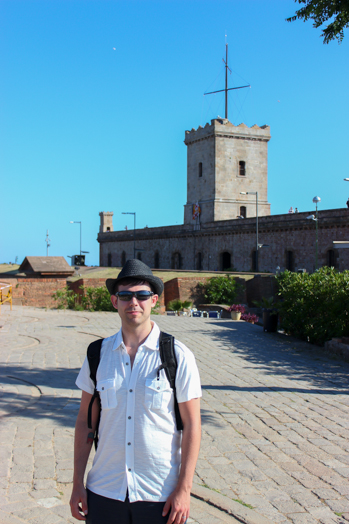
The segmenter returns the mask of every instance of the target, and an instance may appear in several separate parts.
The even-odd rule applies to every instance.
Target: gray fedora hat
[[[133,278],[139,280],[148,282],[152,287],[157,295],[161,295],[164,289],[164,285],[161,279],[153,275],[151,269],[145,264],[141,261],[136,259],[132,259],[127,261],[116,279],[106,279],[106,286],[111,296],[115,293],[115,286],[123,280],[126,279]]]

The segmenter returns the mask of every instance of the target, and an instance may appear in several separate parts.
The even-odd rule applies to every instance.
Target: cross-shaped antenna
[[[225,91],[225,119],[228,119],[228,91],[230,90],[234,90],[248,87],[252,86],[248,85],[238,87],[228,88],[228,70],[229,70],[231,74],[231,70],[228,66],[228,45],[226,42],[226,60],[222,59],[225,65],[225,89],[206,93],[203,94],[206,95],[213,94]]]

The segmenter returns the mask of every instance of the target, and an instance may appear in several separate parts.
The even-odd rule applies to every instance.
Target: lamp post
[[[239,193],[243,195],[247,195],[251,194],[256,196],[256,261],[255,259],[256,272],[260,271],[259,270],[258,249],[259,251],[258,234],[258,191],[254,192],[250,192],[241,192]]]
[[[136,259],[136,250],[135,239],[136,223],[136,212],[122,212],[122,214],[126,214],[135,216],[134,217],[134,259]]]
[[[81,221],[70,221],[71,224],[76,223],[80,224],[80,262],[81,260],[81,256],[82,252],[81,248],[82,244],[82,225]]]
[[[321,200],[320,196],[315,196],[313,199],[313,203],[315,203],[316,207],[316,215],[311,215],[306,218],[310,219],[316,222],[316,235],[315,254],[315,270],[319,269],[318,268],[318,208],[318,204]]]

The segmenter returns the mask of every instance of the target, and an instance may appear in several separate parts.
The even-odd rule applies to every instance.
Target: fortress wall
[[[141,248],[140,255],[142,260],[152,268],[155,264],[155,252],[159,251],[160,269],[197,269],[198,253],[201,253],[202,269],[212,271],[221,269],[222,252],[228,252],[231,257],[231,267],[238,271],[250,271],[252,267],[252,258],[256,243],[256,223],[254,218],[243,220],[233,220],[207,224],[198,232],[187,226],[166,228],[149,228],[136,231],[136,247]],[[311,273],[315,268],[315,222],[306,218],[311,212],[292,215],[265,216],[259,218],[259,243],[269,245],[259,250],[259,271],[275,272],[277,265],[283,270],[287,268],[289,252],[292,252],[294,270],[304,268]],[[318,236],[319,266],[326,265],[328,261],[328,251],[333,249],[333,240],[349,240],[349,210],[345,209],[319,211]],[[101,258],[101,265],[108,266],[108,253],[112,253],[112,266],[121,266],[121,254],[124,250],[128,258],[133,258],[133,232],[115,232],[108,235],[99,235]],[[335,259],[335,267],[341,271],[349,268],[349,249],[334,249]],[[172,266],[176,262],[175,253],[180,253],[181,267]]]

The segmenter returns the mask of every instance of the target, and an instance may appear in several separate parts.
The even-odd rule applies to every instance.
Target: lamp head
[[[315,196],[313,199],[313,203],[317,203],[316,204],[320,202],[321,200],[322,199],[318,196]]]

